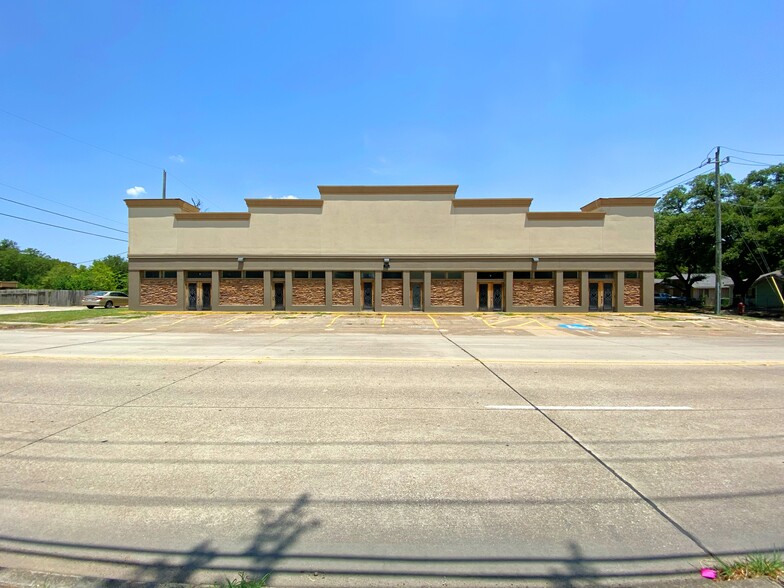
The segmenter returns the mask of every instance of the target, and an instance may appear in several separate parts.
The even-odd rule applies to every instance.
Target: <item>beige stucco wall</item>
[[[495,255],[540,256],[569,254],[592,255],[654,255],[654,222],[652,206],[622,206],[601,208],[607,215],[601,220],[535,220],[527,218],[528,209],[524,207],[457,207],[451,199],[418,198],[414,195],[393,195],[367,199],[331,197],[324,199],[322,207],[298,208],[290,206],[251,208],[250,220],[175,220],[174,214],[181,211],[174,203],[171,208],[129,206],[129,256],[227,255],[315,255],[319,256],[372,255],[391,257],[398,255]]]

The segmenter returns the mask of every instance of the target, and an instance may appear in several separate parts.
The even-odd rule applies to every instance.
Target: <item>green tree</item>
[[[102,264],[108,266],[114,274],[114,281],[111,289],[127,291],[128,283],[128,261],[119,255],[111,255],[96,261],[93,264]]]
[[[737,183],[729,173],[721,175],[722,242],[723,272],[732,279],[736,296],[745,297],[752,283],[762,274],[784,265],[784,163],[752,172],[743,180]],[[670,190],[656,206],[656,269],[659,275],[674,276],[679,288],[685,295],[693,283],[700,279],[705,273],[714,271],[715,251],[715,180],[713,174],[699,176],[688,184]]]
[[[17,281],[22,287],[57,289],[92,290],[127,290],[128,276],[128,261],[119,255],[111,255],[99,260],[95,260],[89,267],[79,266],[53,258],[36,249],[29,248],[22,250],[17,243],[9,239],[1,239],[0,244],[0,280]]]
[[[723,270],[733,281],[736,296],[745,297],[750,287],[759,275],[778,269],[784,269],[784,164],[779,164],[765,169],[753,171],[742,181],[734,185],[733,194],[722,207],[723,257]]]
[[[8,239],[3,239],[0,243],[0,279],[20,282],[21,287],[38,287],[43,277],[58,261],[37,250],[29,248],[21,251],[17,243]]]
[[[40,287],[48,289],[73,289],[74,277],[78,270],[73,264],[65,262],[59,262],[52,267],[42,279],[40,283]]]
[[[674,277],[676,286],[684,296],[688,296],[692,285],[703,278],[706,270],[710,265],[713,252],[714,229],[708,216],[702,213],[705,187],[701,183],[692,185],[688,191],[682,185],[670,191],[657,203],[655,216],[656,220],[656,270],[660,277]]]
[[[113,290],[118,289],[117,284],[117,276],[114,270],[108,265],[104,263],[96,261],[88,268],[84,271],[84,281],[85,287],[81,289],[100,290]]]

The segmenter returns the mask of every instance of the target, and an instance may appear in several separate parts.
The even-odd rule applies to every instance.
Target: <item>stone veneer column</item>
[[[431,271],[425,271],[424,274],[423,290],[424,288],[423,297],[423,311],[427,313],[432,311],[431,304]]]
[[[410,275],[410,271],[403,271],[403,311],[406,312],[411,310],[411,298]]]
[[[264,270],[263,276],[264,299],[263,310],[271,310],[273,306],[273,297],[272,274],[271,270]]]
[[[563,271],[559,270],[555,272],[555,298],[554,303],[557,309],[561,310],[564,306],[563,299]]]
[[[325,305],[327,310],[332,310],[333,303],[332,302],[332,283],[333,273],[330,269],[329,271],[325,271]]]
[[[220,271],[214,270],[212,271],[211,286],[211,309],[218,309],[220,305]]]
[[[293,274],[292,270],[285,270],[284,300],[284,309],[288,311],[290,310],[292,305],[293,291]]]
[[[625,302],[624,298],[625,292],[625,271],[615,271],[616,278],[615,283],[616,293],[616,312],[625,312],[626,310]]]
[[[588,312],[589,306],[589,273],[586,269],[585,271],[580,271],[580,286],[581,294],[579,310],[582,312]]]
[[[514,305],[513,276],[513,271],[504,271],[504,311],[511,312]]]

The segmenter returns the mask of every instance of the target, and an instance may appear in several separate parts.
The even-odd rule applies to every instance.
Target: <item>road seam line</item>
[[[104,415],[115,410],[126,406],[141,399],[205,371],[224,363],[224,361],[220,361],[216,363],[198,370],[174,381],[115,406],[70,425],[36,440],[7,452],[0,454],[0,458],[2,458],[22,450],[47,439]]]
[[[444,338],[481,364],[488,371],[542,416],[605,469],[615,478],[629,489],[673,527],[709,556],[715,558],[713,552],[695,535],[689,531],[668,514],[651,499],[638,489],[611,466],[551,417],[541,408],[527,398],[513,386],[476,356],[442,333]]]

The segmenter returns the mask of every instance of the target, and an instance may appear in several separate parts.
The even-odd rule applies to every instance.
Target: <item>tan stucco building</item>
[[[131,309],[243,310],[416,311],[653,311],[654,198],[602,198],[589,203],[577,212],[530,212],[531,199],[458,199],[455,185],[431,186],[319,186],[320,200],[246,199],[247,212],[205,212],[179,199],[126,199],[129,211],[129,292]]]

